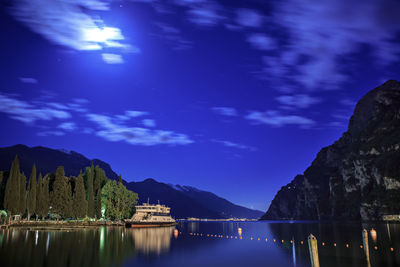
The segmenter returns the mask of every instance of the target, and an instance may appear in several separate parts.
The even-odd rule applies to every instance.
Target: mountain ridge
[[[272,201],[270,206],[261,219],[274,219],[323,220],[339,219],[352,220],[381,220],[384,214],[400,214],[400,171],[398,167],[400,163],[400,82],[393,80],[389,80],[382,85],[368,92],[357,104],[350,120],[347,131],[336,141],[332,145],[322,148],[314,160],[304,173],[295,177],[291,182],[279,190]]]
[[[172,213],[176,218],[196,217],[201,218],[222,218],[236,217],[259,218],[263,212],[236,205],[210,192],[204,191],[190,186],[172,185],[161,183],[151,178],[144,179],[146,180],[135,182],[130,182],[123,180],[124,185],[129,189],[139,194],[140,202],[147,202],[148,197],[152,201],[160,200],[161,203],[171,207]],[[114,172],[109,164],[98,159],[89,159],[77,152],[71,150],[61,149],[53,149],[42,146],[29,147],[25,145],[20,144],[12,146],[0,148],[0,170],[4,171],[9,170],[11,163],[17,154],[20,162],[20,170],[29,176],[34,162],[37,168],[37,172],[43,174],[55,172],[58,166],[63,165],[67,176],[78,176],[80,171],[91,164],[98,165],[105,171],[106,175],[109,179],[115,180],[119,179],[118,175]],[[202,198],[206,197],[211,200],[213,204],[208,203]],[[213,210],[214,206],[218,206],[218,210]],[[220,210],[223,208],[227,209],[227,211]],[[221,204],[215,205],[216,202]]]

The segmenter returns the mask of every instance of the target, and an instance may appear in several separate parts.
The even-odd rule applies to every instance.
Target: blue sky
[[[4,37],[0,49],[1,66],[0,83],[0,120],[4,130],[0,132],[0,145],[5,146],[21,143],[32,146],[40,145],[77,151],[90,158],[98,158],[107,162],[128,181],[137,181],[151,177],[166,183],[189,185],[213,192],[238,204],[265,210],[278,190],[310,165],[319,150],[337,140],[346,129],[348,120],[357,102],[365,93],[389,79],[399,79],[400,37],[400,3],[396,1],[336,1],[288,0],[278,1],[156,0],[118,1],[14,0],[1,5],[0,30]]]

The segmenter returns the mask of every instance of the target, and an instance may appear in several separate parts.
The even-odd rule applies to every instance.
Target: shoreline
[[[0,225],[0,229],[19,228],[35,228],[36,231],[42,229],[47,230],[51,229],[56,230],[63,229],[67,229],[71,230],[76,229],[93,228],[103,226],[124,226],[123,222],[98,221],[59,221],[58,223],[55,221],[20,221],[9,224]]]

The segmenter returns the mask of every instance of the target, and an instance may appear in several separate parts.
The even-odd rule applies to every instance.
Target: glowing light
[[[100,250],[101,252],[104,248],[105,239],[104,236],[105,229],[106,228],[102,227],[100,233]]]
[[[240,237],[242,234],[242,228],[238,228],[238,233]]]
[[[346,248],[349,248],[349,244],[346,244]]]
[[[371,237],[375,244],[377,241],[377,232],[372,228],[370,232]]]
[[[107,44],[107,42],[109,42],[113,40],[123,40],[124,38],[121,33],[121,32],[118,28],[108,27],[104,27],[103,29],[99,28],[93,28],[85,29],[84,32],[84,39],[87,41],[97,43],[103,43]]]
[[[176,229],[174,229],[173,235],[174,233],[174,238],[177,239],[178,237],[178,230]],[[208,236],[208,235],[207,234],[207,236]]]

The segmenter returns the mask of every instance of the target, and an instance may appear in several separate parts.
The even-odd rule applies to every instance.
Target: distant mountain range
[[[195,217],[200,218],[229,218],[233,217],[242,218],[260,218],[263,214],[263,212],[246,208],[241,206],[236,205],[210,192],[204,191],[188,186],[172,185],[158,182],[153,179],[147,179],[141,182],[131,182],[127,184],[127,188],[139,194],[139,203],[146,202],[149,198],[151,203],[159,202],[171,207],[171,212],[174,217],[179,218]]]
[[[146,202],[149,198],[151,203],[157,203],[157,201],[170,207],[172,216],[176,218],[185,218],[189,217],[204,218],[221,218],[221,219],[234,217],[241,218],[258,218],[262,216],[263,212],[236,205],[210,192],[200,190],[190,186],[172,185],[158,182],[153,179],[147,179],[140,182],[131,182],[123,181],[127,188],[139,194],[139,203]],[[20,169],[29,177],[33,165],[35,162],[38,172],[43,174],[55,172],[58,166],[64,166],[65,172],[67,176],[77,176],[82,169],[92,164],[97,165],[103,169],[109,179],[118,180],[118,175],[111,168],[109,164],[98,159],[90,160],[81,154],[74,151],[58,150],[40,146],[36,147],[30,147],[23,145],[15,145],[15,146],[0,148],[0,171],[8,171],[15,156],[17,154],[20,162]]]

